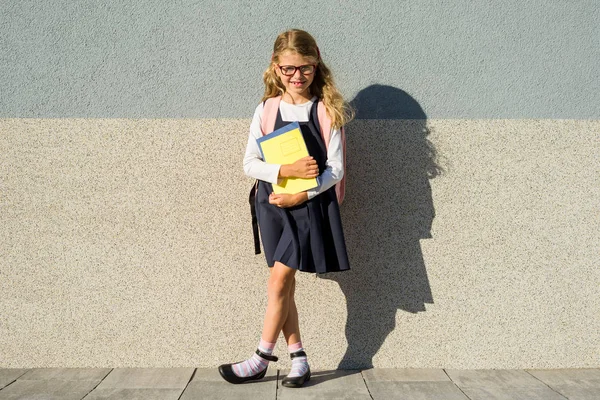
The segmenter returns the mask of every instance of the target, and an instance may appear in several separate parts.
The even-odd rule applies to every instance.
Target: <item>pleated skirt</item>
[[[338,203],[334,187],[300,205],[289,208],[282,208],[269,204],[268,199],[273,187],[269,182],[258,181],[255,206],[259,228],[267,265],[271,268],[277,260],[287,266],[303,272],[323,273],[350,270]]]

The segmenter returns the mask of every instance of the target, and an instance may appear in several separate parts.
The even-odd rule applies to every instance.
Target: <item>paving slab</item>
[[[600,399],[600,369],[555,369],[551,370],[528,370],[526,371],[543,382],[554,390],[560,393],[571,400],[596,400]]]
[[[384,382],[388,381],[401,382],[434,382],[441,381],[450,382],[450,379],[443,369],[417,369],[373,368],[371,369],[363,370],[362,373],[364,379],[367,383],[372,382]]]
[[[19,380],[57,380],[92,381],[99,382],[108,375],[112,368],[35,368],[30,370],[19,378]]]
[[[453,382],[452,382],[443,369],[389,369],[380,368],[361,371],[368,389],[373,399],[397,399],[426,400],[430,399],[449,400],[469,400]]]
[[[371,395],[374,400],[403,400],[407,399],[414,400],[428,400],[432,399],[441,400],[470,400],[453,382],[431,381],[433,382],[403,382],[381,381],[375,382],[367,383],[368,389]]]
[[[483,400],[600,400],[600,369],[504,370],[383,369],[371,369],[362,371],[319,370],[313,371],[312,379],[299,389],[282,387],[281,380],[289,371],[270,368],[265,378],[260,381],[239,385],[229,384],[221,378],[216,368],[199,369],[189,368],[53,368],[18,369],[0,369],[0,400],[32,399],[65,400],[77,399],[94,400],[163,400],[224,399],[263,400],[331,399],[392,400],[396,399]]]
[[[6,386],[30,370],[28,369],[4,368],[0,368],[0,389]]]
[[[545,388],[527,388],[517,387],[513,388],[507,387],[502,388],[496,387],[488,387],[476,388],[471,387],[460,389],[467,395],[470,400],[566,400],[567,398],[547,387]]]
[[[472,400],[565,400],[566,398],[549,387],[545,384],[523,370],[449,370],[446,371],[452,380],[460,389],[464,393]]]
[[[116,368],[111,371],[97,387],[98,390],[113,389],[178,389],[183,390],[189,382],[195,368]]]
[[[99,389],[101,390],[96,389],[83,399],[86,400],[178,400],[182,392],[182,389]]]
[[[486,369],[460,370],[450,369],[445,369],[446,372],[452,381],[461,387],[485,387],[489,386],[496,387],[535,387],[544,386],[540,381],[523,370],[506,370],[500,369],[496,370]]]
[[[52,380],[19,380],[0,390],[0,400],[22,400],[27,399],[60,400],[79,400],[84,398],[98,383],[90,380],[76,381],[78,380],[62,380],[58,379]]]
[[[216,368],[206,368],[204,369],[197,369],[192,380],[183,393],[181,400],[192,400],[196,399],[209,400],[226,399],[261,400],[276,399],[278,372],[276,368],[269,368],[263,380],[241,384],[232,384],[224,381]]]
[[[279,384],[277,394],[277,400],[302,400],[309,399],[320,400],[324,399],[331,400],[372,400],[361,373],[357,370],[341,370],[317,371],[312,371],[311,380],[306,383],[300,388],[287,388]],[[281,370],[279,375],[280,381],[289,373],[289,370]]]

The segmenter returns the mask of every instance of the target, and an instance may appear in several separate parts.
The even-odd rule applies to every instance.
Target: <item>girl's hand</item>
[[[279,194],[271,193],[269,197],[269,203],[277,206],[281,208],[286,208],[295,206],[303,203],[308,200],[308,196],[306,192],[301,192],[296,194]]]
[[[280,172],[279,176],[283,178],[295,177],[298,178],[315,178],[319,175],[319,171],[317,163],[312,156],[309,156],[301,158],[292,164],[281,165]]]

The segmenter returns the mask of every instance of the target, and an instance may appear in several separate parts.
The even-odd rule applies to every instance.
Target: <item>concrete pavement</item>
[[[232,385],[222,380],[216,369],[171,368],[41,368],[37,369],[0,369],[0,400],[32,399],[89,400],[111,399],[148,400],[237,399],[275,399],[279,400],[320,399],[390,400],[397,399],[422,400],[428,399],[445,400],[600,400],[600,369],[514,370],[396,369],[340,370],[314,371],[310,382],[300,389],[282,388],[280,381],[288,371],[271,368],[264,379],[258,382],[239,385]]]

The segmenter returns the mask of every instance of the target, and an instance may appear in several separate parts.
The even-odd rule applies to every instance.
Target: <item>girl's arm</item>
[[[318,168],[316,160],[312,157],[305,157],[292,164],[287,164],[283,165],[277,164],[270,164],[263,161],[259,146],[256,140],[262,137],[261,122],[263,111],[263,104],[260,103],[255,112],[251,125],[244,160],[244,170],[247,175],[253,178],[276,184],[281,182],[279,178],[297,177],[304,178],[314,178],[318,176]]]
[[[326,168],[323,172],[317,179],[319,186],[313,189],[307,190],[308,200],[319,194],[324,192],[340,181],[344,175],[343,162],[343,151],[341,139],[341,129],[332,129],[327,155]]]
[[[277,164],[270,164],[263,161],[259,146],[256,140],[262,137],[261,121],[263,110],[263,105],[261,102],[256,109],[250,126],[250,130],[243,163],[244,172],[248,176],[257,179],[275,184],[277,184],[281,165]]]
[[[269,203],[275,205],[279,207],[285,208],[295,206],[303,203],[308,200],[307,192],[305,191],[295,194],[279,194],[271,193],[269,197]]]
[[[331,137],[327,154],[326,168],[321,175],[317,177],[318,184],[317,188],[302,192],[293,195],[287,194],[271,194],[269,198],[269,203],[284,208],[291,207],[302,203],[329,189],[342,179],[344,173],[343,168],[343,150],[341,140],[341,130],[332,130]]]

